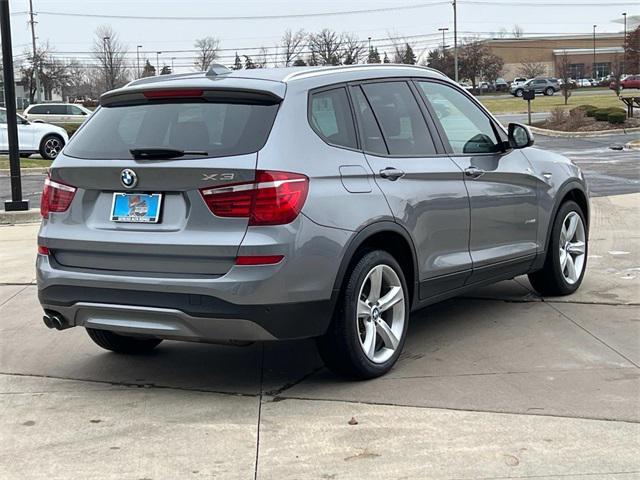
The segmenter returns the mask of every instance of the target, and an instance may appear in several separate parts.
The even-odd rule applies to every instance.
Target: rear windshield
[[[131,149],[160,148],[204,152],[197,155],[190,155],[181,158],[203,158],[238,155],[256,152],[265,144],[277,112],[278,105],[198,102],[194,103],[159,103],[136,105],[103,107],[96,111],[86,125],[74,135],[64,151],[65,155],[86,159],[132,159]]]

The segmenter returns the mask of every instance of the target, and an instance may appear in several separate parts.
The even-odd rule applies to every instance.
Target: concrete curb
[[[604,130],[588,132],[567,132],[554,130],[544,129],[537,127],[529,126],[530,130],[534,133],[547,136],[569,138],[583,138],[604,136],[626,134],[640,132],[640,127],[636,127],[625,129]]]
[[[32,175],[42,175],[46,174],[49,169],[48,167],[46,168],[35,167],[33,168],[21,168],[21,175],[25,176]],[[10,169],[0,169],[0,177],[10,177]]]
[[[40,212],[39,208],[34,208],[24,211],[13,211],[9,212],[3,211],[0,212],[0,224],[4,225],[11,224],[39,223],[41,219]]]

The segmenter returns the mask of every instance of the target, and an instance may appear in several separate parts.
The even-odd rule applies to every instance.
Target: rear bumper
[[[187,294],[56,285],[39,290],[38,295],[40,302],[47,313],[62,316],[68,325],[109,330],[124,334],[146,335],[160,338],[200,342],[231,341],[262,341],[306,338],[323,335],[329,323],[332,309],[330,300],[261,305],[237,305],[211,296]]]

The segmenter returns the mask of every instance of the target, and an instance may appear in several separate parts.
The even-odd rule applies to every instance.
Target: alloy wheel
[[[56,158],[58,154],[61,150],[63,146],[61,141],[57,138],[48,138],[44,145],[44,149],[47,156],[52,159]]]
[[[584,225],[581,217],[577,212],[572,211],[567,214],[562,224],[562,228],[560,233],[559,250],[559,257],[560,267],[564,280],[569,284],[575,284],[580,278],[585,265],[586,243],[586,238]]]
[[[390,359],[398,348],[405,326],[405,293],[400,279],[396,273],[390,266],[382,264],[372,268],[366,276],[359,292],[357,310],[357,328],[361,347],[368,359],[377,364],[383,363]]]

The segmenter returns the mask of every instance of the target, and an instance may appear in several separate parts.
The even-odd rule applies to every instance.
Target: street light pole
[[[141,74],[140,69],[140,58],[139,54],[140,52],[140,48],[142,48],[142,45],[137,45],[136,49],[137,61],[137,78],[140,78]]]
[[[157,51],[156,53],[157,57],[157,66],[156,75],[160,75],[159,59],[159,55],[163,53],[161,51]]]
[[[6,112],[6,118],[7,136],[9,151],[10,178],[11,182],[11,200],[4,203],[5,211],[12,211],[29,210],[28,200],[22,200],[22,187],[21,183],[16,106],[14,71],[13,67],[9,1],[3,0],[0,3],[0,22],[4,88],[4,96]]]
[[[454,25],[454,78],[457,83],[458,81],[458,57],[457,34],[457,9],[456,0],[453,0]]]
[[[627,69],[627,13],[625,12],[623,13],[622,13],[624,20],[624,30],[623,51],[623,63],[624,69],[625,71],[617,73],[620,75],[624,74]]]
[[[35,98],[37,103],[40,103],[41,99],[40,77],[39,75],[37,59],[36,37],[35,32],[35,24],[38,23],[34,20],[34,16],[32,0],[29,0],[29,11],[32,42],[33,77],[34,77],[36,93]]]
[[[593,24],[593,59],[592,72],[592,76],[595,78],[597,76],[596,65],[596,29],[597,25]]]
[[[174,61],[176,57],[171,57],[171,73],[174,73]]]
[[[445,47],[446,49],[445,40],[445,32],[449,30],[450,29],[445,27],[443,28],[439,28],[438,30],[442,32],[443,48],[443,60],[445,56]]]

